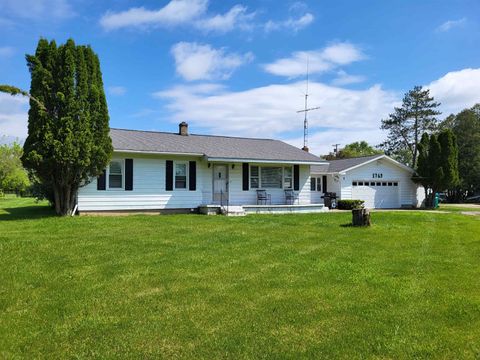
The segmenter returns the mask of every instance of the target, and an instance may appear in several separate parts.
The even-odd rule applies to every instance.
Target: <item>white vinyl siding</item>
[[[213,203],[213,173],[214,163],[209,163],[197,157],[181,157],[125,154],[115,153],[117,159],[133,158],[133,191],[105,191],[97,190],[97,182],[94,178],[89,184],[79,189],[78,203],[80,211],[131,210],[181,209],[193,209],[201,205]],[[187,164],[187,190],[188,188],[188,161],[197,161],[197,186],[195,191],[187,191],[183,189],[165,190],[166,160],[173,160],[174,164],[182,162]],[[226,163],[228,169],[229,205],[239,205],[256,204],[256,189],[251,187],[247,192],[242,190],[242,163]],[[300,187],[299,191],[294,192],[298,194],[299,204],[310,204],[310,165],[300,165],[299,183]],[[283,188],[266,189],[271,196],[273,204],[285,204],[285,193]],[[288,164],[281,164],[281,168],[294,168]],[[264,164],[252,164],[260,167]]]
[[[188,190],[188,175],[187,179],[187,189],[176,189],[167,192],[165,188],[166,168],[166,160],[172,160],[172,156],[156,156],[124,154],[114,154],[119,157],[133,159],[133,191],[97,191],[97,180],[93,179],[89,184],[84,187],[80,188],[78,198],[79,211],[129,210],[145,210],[168,209],[194,208],[206,203],[211,203],[212,193],[211,169],[208,168],[208,164],[199,158],[182,158],[174,161],[184,162],[188,164],[189,160],[197,161],[197,190],[193,191]]]

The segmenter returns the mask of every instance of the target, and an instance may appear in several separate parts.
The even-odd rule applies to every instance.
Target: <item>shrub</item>
[[[347,210],[357,209],[365,207],[364,206],[364,201],[362,200],[338,200],[337,205],[338,203],[338,209]]]

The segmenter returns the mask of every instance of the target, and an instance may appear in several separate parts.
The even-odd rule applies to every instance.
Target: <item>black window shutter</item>
[[[299,189],[300,182],[299,165],[294,165],[294,190],[298,191]]]
[[[104,171],[97,179],[97,190],[106,190],[106,171]]]
[[[166,191],[172,191],[173,189],[173,161],[171,160],[166,160],[166,174],[165,185]]]
[[[196,161],[190,161],[189,164],[189,190],[191,191],[195,191],[196,189]]]
[[[311,177],[311,182],[310,189],[311,191],[315,191],[316,189],[316,179],[315,177]]]
[[[242,166],[243,177],[242,180],[242,187],[243,191],[248,191],[249,189],[249,163],[243,163]]]
[[[133,159],[125,159],[125,190],[128,191],[132,191],[133,189]]]
[[[324,175],[322,179],[323,186],[322,187],[323,193],[327,192],[327,176]]]

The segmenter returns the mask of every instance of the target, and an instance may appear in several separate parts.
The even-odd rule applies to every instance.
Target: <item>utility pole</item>
[[[334,144],[332,145],[334,148],[335,157],[338,157],[338,148],[340,144]]]

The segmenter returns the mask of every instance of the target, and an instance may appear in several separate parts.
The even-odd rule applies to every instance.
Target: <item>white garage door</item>
[[[359,180],[352,182],[352,199],[365,200],[365,208],[400,208],[399,183],[396,181],[374,181],[376,182]]]

